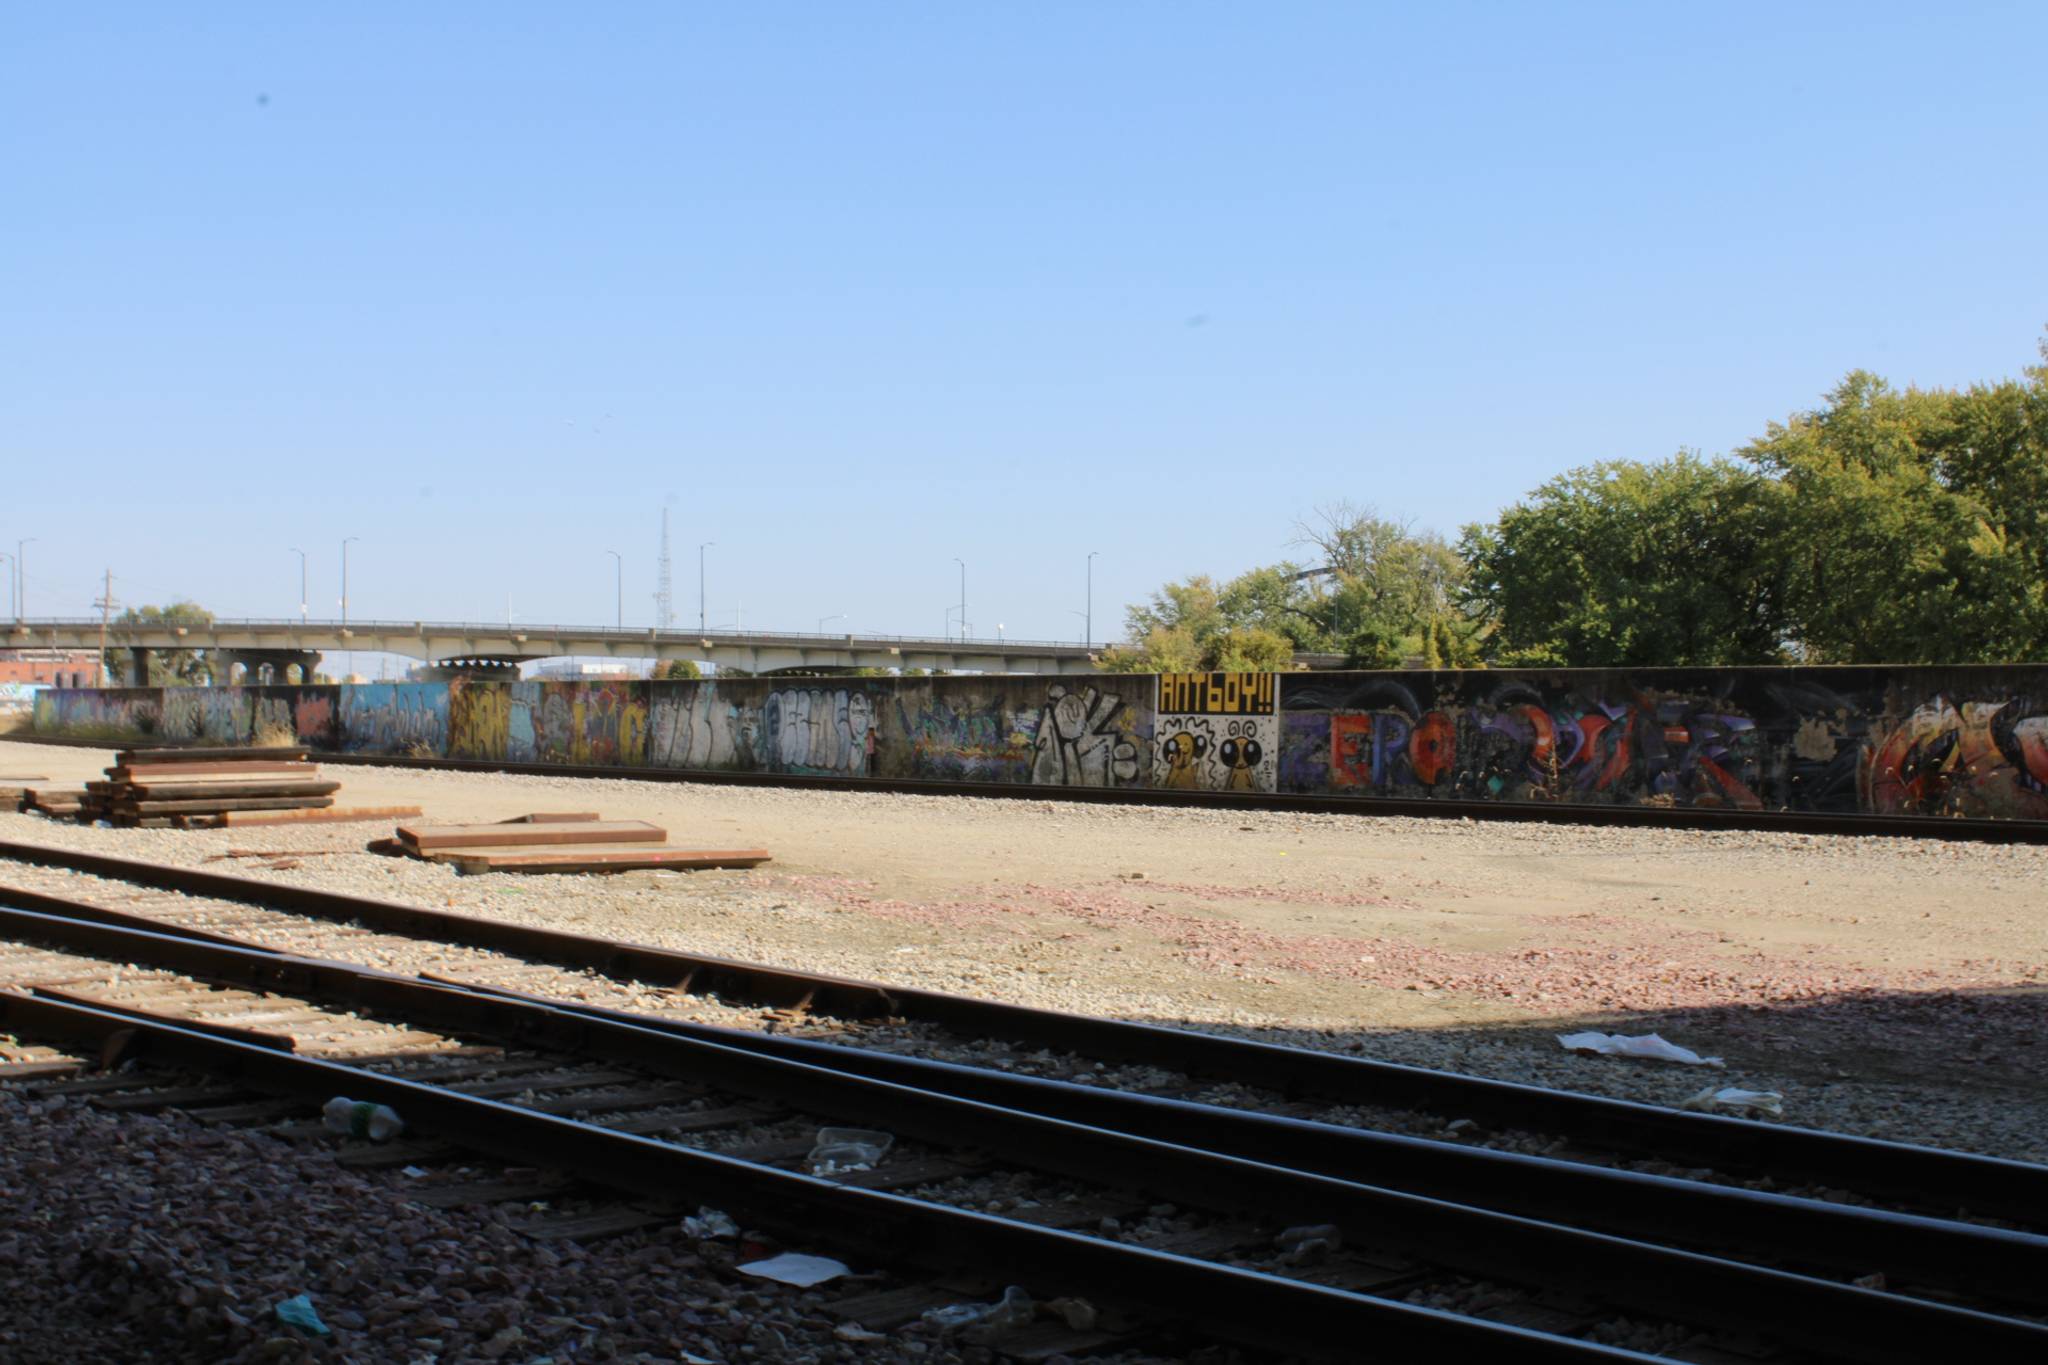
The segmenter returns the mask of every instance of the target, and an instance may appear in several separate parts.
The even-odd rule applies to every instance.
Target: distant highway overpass
[[[239,663],[253,681],[266,671],[280,683],[293,664],[309,671],[318,653],[379,652],[411,658],[448,670],[507,676],[525,662],[572,657],[664,662],[683,659],[758,674],[792,670],[941,669],[953,672],[1072,674],[1096,672],[1101,647],[1056,642],[771,631],[693,630],[403,621],[306,621],[283,619],[218,619],[210,624],[109,623],[104,643],[122,661],[121,674],[143,681],[145,651],[198,649],[230,671]],[[0,625],[0,648],[98,648],[102,640],[98,618],[31,618]],[[1334,656],[1301,655],[1299,664],[1328,668],[1341,661]]]

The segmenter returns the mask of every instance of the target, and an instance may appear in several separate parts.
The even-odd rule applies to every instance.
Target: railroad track
[[[1827,812],[1741,810],[1620,804],[1477,801],[1446,798],[1336,797],[1310,794],[1191,791],[1151,787],[1117,788],[872,777],[842,778],[805,774],[643,768],[319,752],[321,764],[666,782],[785,787],[805,789],[1250,810],[1689,829],[1716,829],[2022,843],[2048,843],[2048,821]],[[6,736],[10,741],[105,750],[107,742],[18,733]]]
[[[339,1092],[391,1103],[440,1140],[575,1174],[660,1206],[592,1215],[591,1228],[668,1216],[695,1197],[772,1228],[892,1228],[889,1237],[833,1244],[858,1256],[1038,1276],[1049,1289],[1116,1285],[1121,1320],[1272,1347],[1283,1322],[1302,1353],[1343,1358],[1364,1332],[1396,1355],[1465,1350],[1484,1358],[1597,1357],[1614,1324],[1692,1344],[1670,1359],[1753,1360],[1758,1332],[1802,1359],[1924,1359],[1919,1333],[1936,1330],[1974,1359],[2024,1358],[2047,1344],[2048,1240],[2025,1229],[2048,1223],[2048,1171],[2034,1166],[1595,1099],[1193,1033],[1082,1018],[681,954],[199,871],[24,845],[0,845],[21,866],[92,873],[62,878],[65,893],[0,886],[4,937],[70,957],[0,972],[44,994],[0,1000],[13,1032],[100,1045],[128,1030],[146,1032],[154,1055],[300,1101]],[[1180,1099],[1216,1079],[1242,1090],[1488,1116],[1565,1135],[1588,1160],[1537,1158]],[[971,1037],[1119,1061],[1151,1092],[1034,1076],[875,1049],[872,1028],[901,1044],[902,1020]],[[508,1085],[537,1101],[513,1105],[335,1059],[324,1039],[337,1013],[399,1032],[353,1045],[409,1065],[469,1046],[510,1047],[523,1072],[498,1077],[489,1058],[463,1061],[454,1084]],[[1642,1151],[1687,1153],[1724,1174],[1744,1172],[1974,1215],[2004,1227],[1645,1174],[1599,1160]],[[907,1144],[874,1177],[908,1194],[789,1173],[817,1126],[850,1121],[896,1133]],[[716,1027],[591,1001],[653,987],[657,1009],[715,994],[788,1026],[799,1017],[845,1042]],[[1325,1224],[1339,1229],[1338,1256],[1304,1269],[1274,1237]],[[946,1203],[948,1191],[986,1192],[993,1178],[1020,1192],[999,1220]],[[424,976],[323,959],[392,960],[406,944],[448,969]],[[310,1039],[304,1058],[244,1032],[295,1017]],[[194,998],[200,982],[229,983],[245,997]],[[97,979],[125,962],[169,977]],[[1414,1304],[1491,1305],[1476,1314],[1420,1310]],[[703,1143],[736,1148],[704,1167]],[[1300,1113],[1307,1101],[1280,1095],[1272,1107]],[[555,1088],[518,1084],[536,1071]]]

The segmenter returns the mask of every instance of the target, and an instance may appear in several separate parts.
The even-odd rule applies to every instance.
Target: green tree
[[[1769,477],[1744,465],[1683,453],[1663,462],[1610,461],[1573,470],[1543,485],[1489,526],[1468,526],[1458,548],[1470,572],[1463,594],[1471,614],[1490,628],[1489,646],[1501,663],[1584,666],[1697,666],[1772,662],[1782,657],[1786,638],[1785,571],[1780,561],[1784,499]]]
[[[2048,365],[2028,369],[2027,379],[1955,390],[1897,390],[1869,372],[1852,372],[1828,397],[1824,407],[1770,425],[1763,437],[1738,451],[1787,492],[1786,562],[1793,634],[1802,657],[1814,662],[1988,662],[2039,657],[2048,639]]]
[[[661,680],[696,680],[702,678],[703,674],[701,666],[693,660],[674,659],[665,663],[654,676]]]
[[[1166,585],[1127,613],[1127,643],[1105,654],[1103,667],[1124,671],[1235,668],[1248,658],[1270,661],[1260,667],[1288,668],[1296,651],[1341,653],[1357,667],[1388,667],[1425,652],[1425,641],[1439,621],[1458,621],[1467,567],[1443,537],[1379,515],[1372,509],[1341,503],[1319,509],[1315,521],[1298,523],[1296,543],[1314,550],[1313,563],[1286,560],[1246,572],[1220,585],[1206,574]],[[1465,655],[1474,629],[1451,631]]]
[[[152,686],[198,685],[211,677],[209,664],[200,651],[192,649],[151,651],[147,683]],[[143,625],[211,625],[214,614],[195,603],[181,599],[164,606],[145,606],[126,609],[113,619],[118,624]],[[110,659],[103,660],[113,677],[123,677],[123,670]]]

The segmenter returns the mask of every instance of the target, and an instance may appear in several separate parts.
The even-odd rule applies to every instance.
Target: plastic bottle
[[[323,1106],[323,1123],[328,1130],[342,1135],[368,1139],[377,1142],[386,1141],[404,1131],[404,1123],[397,1113],[386,1105],[354,1101],[345,1097],[334,1097]]]

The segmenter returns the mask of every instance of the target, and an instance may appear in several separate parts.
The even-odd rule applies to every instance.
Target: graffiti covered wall
[[[1153,679],[1145,674],[1095,677],[1033,678],[998,676],[899,680],[886,690],[881,708],[876,776],[943,780],[1116,787],[1142,786],[1152,750]]]
[[[340,746],[343,752],[405,755],[422,752],[445,757],[448,728],[449,685],[437,682],[404,682],[341,685]],[[211,691],[227,691],[235,689],[196,689]]]
[[[647,761],[651,766],[726,771],[756,771],[846,777],[871,775],[876,748],[877,689],[870,679],[848,680],[848,685],[806,679],[794,684],[758,678],[753,680],[651,683]]]
[[[1167,789],[1225,791],[1244,793],[1274,792],[1279,750],[1279,720],[1277,706],[1277,674],[1219,672],[1215,673],[1172,673],[1159,675],[1153,785]]]
[[[2048,820],[2048,668],[2019,667],[1513,671],[953,677],[645,682],[476,682],[198,688],[44,689],[35,696],[32,731],[114,742],[246,743],[284,731],[315,749],[545,764],[1332,796],[1347,798],[1607,804]]]

